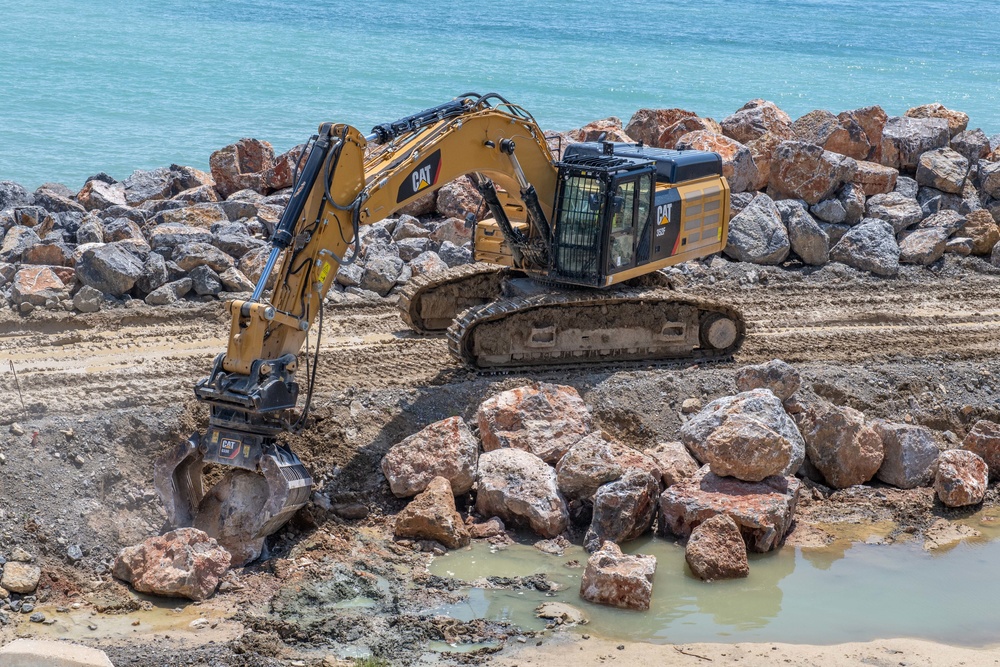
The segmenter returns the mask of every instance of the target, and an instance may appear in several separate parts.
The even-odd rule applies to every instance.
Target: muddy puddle
[[[588,554],[579,546],[569,547],[561,557],[542,553],[528,544],[517,544],[493,552],[488,544],[479,544],[436,558],[429,567],[432,574],[473,583],[485,576],[515,577],[542,574],[566,588],[555,593],[532,590],[493,590],[487,586],[466,588],[466,599],[428,611],[466,621],[478,618],[510,622],[526,630],[543,630],[546,622],[535,617],[534,608],[545,601],[561,601],[578,607],[590,621],[569,631],[613,639],[662,643],[719,642],[770,642],[828,644],[900,637],[919,638],[966,646],[980,646],[995,643],[1000,614],[995,602],[1000,596],[1000,581],[993,575],[1000,556],[1000,512],[981,513],[960,521],[981,534],[929,550],[916,539],[887,540],[885,527],[851,526],[829,545],[813,547],[786,547],[772,554],[751,554],[748,579],[707,583],[695,579],[686,568],[683,545],[671,540],[649,537],[624,545],[623,551],[655,555],[658,562],[650,611],[642,612],[618,610],[587,603],[578,596],[583,567],[566,566],[574,560],[585,565]]]

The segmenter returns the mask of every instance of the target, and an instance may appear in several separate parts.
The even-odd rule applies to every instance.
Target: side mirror
[[[612,209],[615,214],[621,213],[624,208],[624,204],[625,200],[624,197],[615,195],[612,199]]]
[[[594,212],[598,212],[601,210],[602,200],[602,196],[597,193],[591,193],[588,198],[588,203],[590,211]]]

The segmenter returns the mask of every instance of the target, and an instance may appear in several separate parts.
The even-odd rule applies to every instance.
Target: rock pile
[[[181,165],[135,172],[121,183],[103,173],[90,177],[78,192],[59,184],[44,184],[32,193],[11,181],[0,181],[0,287],[6,304],[24,314],[39,308],[93,313],[105,306],[140,299],[153,306],[166,306],[185,298],[202,299],[225,298],[252,290],[269,253],[267,242],[289,199],[291,181],[300,146],[278,157],[266,141],[244,139],[211,154],[211,174]],[[403,213],[362,229],[359,261],[341,268],[329,297],[334,300],[373,299],[390,295],[412,276],[471,262],[471,225],[466,222],[467,214],[479,211],[479,195],[465,178],[405,209],[424,218]]]
[[[746,193],[747,204],[734,208],[725,254],[733,260],[778,265],[795,256],[806,264],[820,266],[832,260],[883,276],[895,275],[900,264],[931,264],[947,252],[990,256],[994,265],[1000,265],[1000,256],[992,257],[1000,220],[1000,153],[981,130],[966,130],[968,115],[934,104],[912,108],[900,117],[889,117],[878,105],[834,114],[824,110],[815,110],[794,121],[773,103],[757,98],[718,123],[683,109],[639,109],[624,129],[614,128],[630,140],[664,148],[713,150],[723,156],[723,171],[734,193]],[[954,214],[954,224],[925,232],[923,222],[942,210]]]

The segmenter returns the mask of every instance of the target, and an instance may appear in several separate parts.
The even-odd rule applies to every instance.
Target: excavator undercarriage
[[[399,296],[401,319],[419,334],[444,335],[455,358],[470,368],[484,371],[719,358],[737,351],[746,333],[741,314],[725,305],[674,293],[660,269],[720,251],[727,241],[730,192],[718,154],[602,142],[570,144],[557,162],[531,114],[495,94],[469,95],[375,128],[367,137],[348,125],[324,123],[299,158],[291,198],[271,237],[272,249],[250,299],[227,304],[232,320],[227,350],[216,358],[210,374],[195,386],[196,397],[210,406],[209,428],[162,455],[155,465],[155,484],[172,526],[199,526],[231,552],[235,566],[258,558],[266,539],[310,499],[311,473],[282,441],[282,435],[307,425],[323,328],[323,300],[340,268],[360,256],[359,231],[465,174],[474,182],[490,215],[474,227],[474,264],[414,278]],[[314,353],[300,356],[316,320]],[[304,378],[304,405],[299,409],[300,373]]]

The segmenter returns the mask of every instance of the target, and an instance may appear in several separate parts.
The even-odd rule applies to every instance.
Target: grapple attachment
[[[196,434],[163,455],[154,463],[154,485],[165,507],[169,524],[174,527],[192,526],[205,531],[232,554],[234,566],[244,565],[259,557],[266,537],[277,530],[308,501],[312,485],[312,478],[297,456],[270,437],[211,426],[203,437]],[[206,472],[211,485],[206,489]]]

